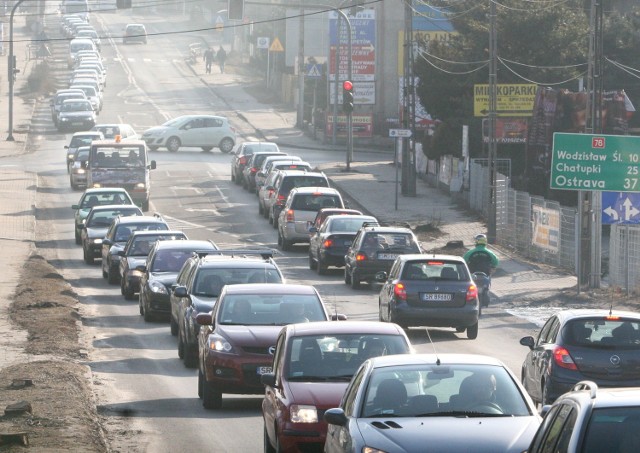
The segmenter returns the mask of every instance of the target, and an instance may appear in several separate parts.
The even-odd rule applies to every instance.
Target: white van
[[[92,39],[88,38],[75,38],[70,41],[69,46],[69,50],[68,67],[72,68],[74,64],[76,54],[81,50],[91,50],[98,51]]]

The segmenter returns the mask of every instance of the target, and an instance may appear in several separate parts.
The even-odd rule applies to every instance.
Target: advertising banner
[[[532,205],[532,223],[533,229],[532,244],[553,253],[557,253],[559,249],[560,233],[559,234],[560,224],[560,213],[556,210],[545,208],[541,206]]]
[[[376,25],[375,10],[370,9],[357,12],[356,16],[348,16],[351,24],[351,47],[352,81],[375,81],[375,62]],[[337,32],[338,14],[332,10],[329,14],[329,35],[330,39],[329,66],[329,79],[333,80],[336,73],[335,61],[337,50],[339,61],[339,80],[346,80],[348,76],[348,63],[350,58],[347,46],[348,38],[346,25],[341,22],[340,34]]]
[[[362,115],[352,115],[352,125],[353,137],[371,137],[373,132],[373,114],[364,114]],[[337,126],[336,133],[337,137],[347,137],[347,115],[338,115],[337,120]],[[330,137],[333,133],[333,117],[329,112],[326,117],[326,135]]]
[[[496,118],[496,143],[503,144],[519,144],[526,143],[527,129],[528,120],[524,118]],[[489,118],[483,118],[482,123],[483,141],[485,144],[489,142]]]

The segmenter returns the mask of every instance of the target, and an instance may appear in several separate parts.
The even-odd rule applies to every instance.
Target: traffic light
[[[343,82],[343,112],[348,114],[352,112],[354,108],[353,84],[350,80],[348,80]]]
[[[243,20],[244,16],[244,0],[228,0],[228,20]]]

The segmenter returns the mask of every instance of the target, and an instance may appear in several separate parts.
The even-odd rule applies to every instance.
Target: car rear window
[[[458,281],[468,281],[469,277],[466,266],[462,263],[454,261],[438,260],[422,260],[410,261],[405,264],[402,274],[402,278],[408,280],[435,280]]]
[[[323,177],[317,176],[312,176],[301,175],[295,176],[285,177],[282,182],[280,190],[280,194],[289,193],[293,188],[302,187],[329,187],[327,179]]]
[[[405,254],[408,253],[420,253],[420,249],[418,245],[411,234],[407,233],[399,233],[395,232],[391,233],[373,232],[368,232],[364,237],[362,244],[362,248],[367,249],[387,250]]]
[[[615,316],[605,317],[581,319],[576,319],[566,323],[563,329],[563,337],[567,345],[590,347],[617,348],[630,349],[640,349],[640,320],[628,319],[621,319]]]
[[[291,209],[303,211],[317,211],[324,207],[341,207],[342,205],[341,199],[335,195],[328,195],[320,193],[315,194],[297,194],[291,204]]]
[[[282,278],[280,274],[276,269],[269,267],[260,268],[256,267],[246,267],[240,268],[218,268],[200,269],[195,278],[194,285],[194,294],[209,297],[217,297],[223,286],[227,285],[253,283],[282,283]]]

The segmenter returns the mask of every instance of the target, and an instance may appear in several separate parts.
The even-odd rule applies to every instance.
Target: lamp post
[[[348,53],[347,57],[347,80],[352,81],[352,27],[348,16],[339,8],[333,9],[339,14],[337,21],[337,35],[335,60],[334,89],[333,128],[333,143],[335,146],[335,142],[337,127],[337,115],[339,76],[340,72],[339,70],[340,34],[340,18],[344,19],[347,27],[347,49]],[[353,156],[352,121],[352,117],[350,113],[347,116],[347,143],[346,170],[350,172],[350,166]]]
[[[8,121],[8,132],[7,141],[14,141],[13,132],[13,101],[14,81],[15,71],[13,45],[13,20],[15,12],[19,6],[24,0],[18,0],[13,7],[10,14],[9,50],[8,63],[9,93],[8,112],[9,116]]]

